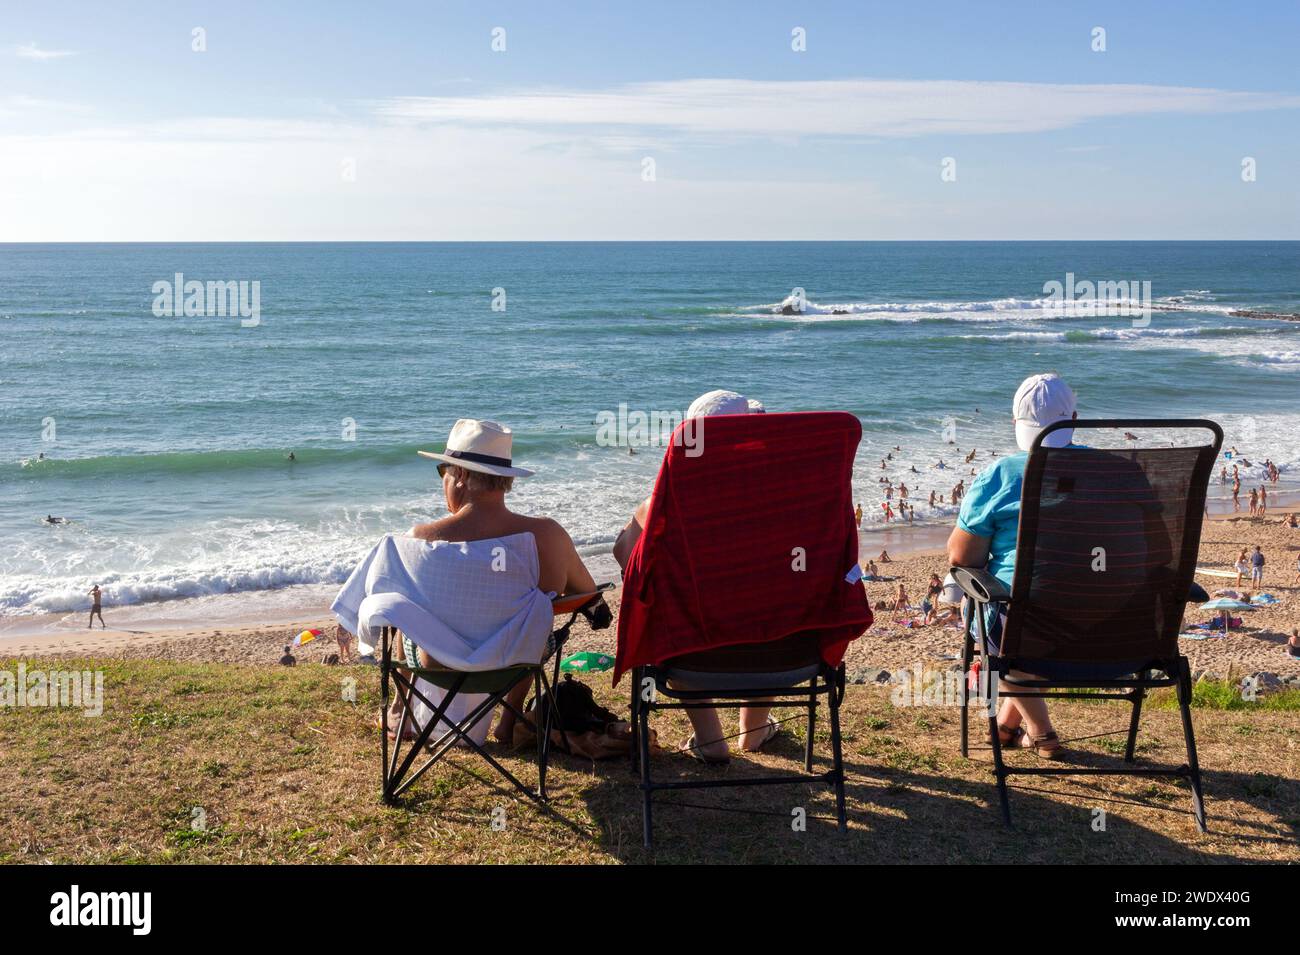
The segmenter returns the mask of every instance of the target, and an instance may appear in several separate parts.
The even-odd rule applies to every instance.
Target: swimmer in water
[[[47,515],[47,517],[43,519],[43,523],[53,525],[66,523],[64,518]]]

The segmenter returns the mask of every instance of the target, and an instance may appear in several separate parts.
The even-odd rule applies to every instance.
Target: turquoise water
[[[517,485],[516,505],[561,519],[595,564],[607,568],[612,537],[651,484],[661,451],[598,445],[594,421],[604,411],[680,412],[702,391],[725,386],[758,398],[771,410],[846,408],[865,424],[856,486],[871,521],[879,521],[879,459],[897,444],[891,474],[907,473],[920,522],[951,521],[951,508],[923,506],[930,489],[947,494],[960,475],[955,447],[1012,450],[1009,397],[1025,374],[1056,369],[1072,382],[1085,415],[1211,415],[1252,462],[1270,457],[1294,478],[1300,451],[1300,321],[1235,316],[1232,310],[1300,314],[1300,243],[759,243],[0,245],[0,616],[72,611],[89,605],[83,591],[99,581],[111,606],[340,581],[378,535],[441,514],[440,483],[416,448],[439,447],[458,416],[493,417],[517,430],[516,459],[539,474]],[[260,282],[260,324],[248,328],[233,316],[158,317],[153,288],[180,272],[191,280]],[[1064,314],[1043,301],[1043,285],[1071,273],[1080,281],[1150,281],[1155,307],[1147,327],[1124,316]],[[779,304],[801,286],[809,303],[802,315],[780,315]],[[505,289],[505,311],[493,311],[495,288]],[[955,446],[945,444],[945,421],[955,428]]]

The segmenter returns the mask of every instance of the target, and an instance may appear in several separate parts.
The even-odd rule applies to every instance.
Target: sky
[[[845,239],[1300,239],[1300,2],[1245,0],[1240,3],[845,2],[530,2],[22,3],[0,0],[0,241],[587,240]]]

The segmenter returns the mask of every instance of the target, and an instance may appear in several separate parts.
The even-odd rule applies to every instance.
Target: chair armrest
[[[951,572],[954,579],[963,592],[977,602],[982,604],[1003,602],[1010,603],[1011,593],[1008,587],[998,578],[984,569],[968,567],[952,567]]]

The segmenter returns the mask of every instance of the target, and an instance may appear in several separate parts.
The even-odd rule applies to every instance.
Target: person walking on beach
[[[335,626],[335,639],[339,649],[339,662],[345,665],[355,662],[354,653],[354,636],[341,626]]]
[[[97,582],[88,593],[92,598],[93,603],[90,612],[88,624],[88,629],[92,629],[95,618],[98,617],[102,628],[106,629],[106,625],[102,616],[102,594]]]
[[[1250,567],[1247,550],[1243,547],[1234,564],[1234,569],[1237,573],[1236,588],[1240,589],[1243,583],[1243,579],[1250,573]]]
[[[860,528],[862,523],[863,511],[861,503],[860,501],[855,508],[855,520],[856,526]]]
[[[1249,515],[1253,517],[1257,515],[1258,501],[1258,493],[1256,489],[1251,489],[1249,497]]]
[[[1262,587],[1265,562],[1264,556],[1259,545],[1256,545],[1250,557],[1251,575],[1251,580],[1253,588],[1258,589]]]
[[[1300,585],[1300,557],[1298,557],[1296,563],[1296,572],[1295,579],[1293,582],[1293,586]]]
[[[1261,484],[1258,491],[1259,494],[1257,516],[1264,517],[1267,511],[1268,493],[1265,485]]]
[[[1241,508],[1239,499],[1241,484],[1238,468],[1235,464],[1233,469],[1232,490],[1233,508],[1234,512],[1239,512]]]

